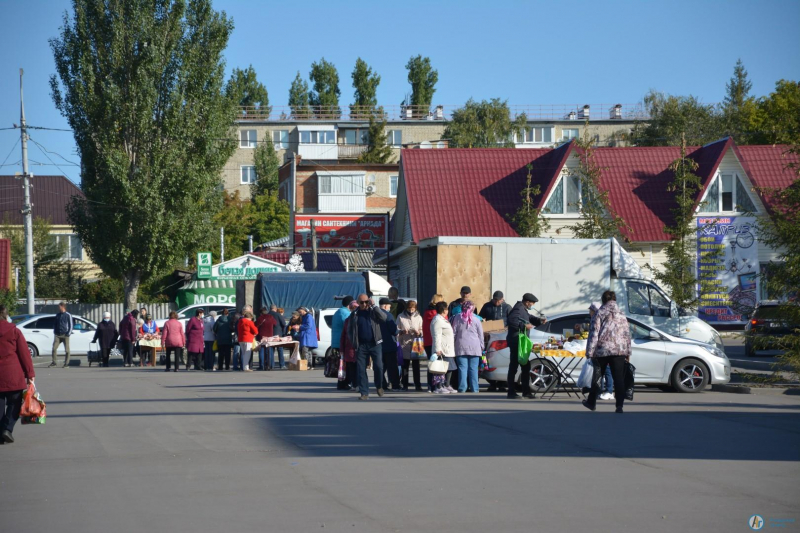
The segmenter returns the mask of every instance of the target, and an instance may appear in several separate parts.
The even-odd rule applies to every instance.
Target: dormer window
[[[553,215],[578,214],[580,211],[580,205],[582,197],[582,185],[579,177],[570,175],[559,178],[558,182],[554,188],[548,200],[544,210],[545,214]]]
[[[753,213],[757,212],[755,205],[743,184],[741,179],[736,173],[721,173],[715,177],[709,185],[703,202],[698,211],[701,213],[737,213],[748,212]]]

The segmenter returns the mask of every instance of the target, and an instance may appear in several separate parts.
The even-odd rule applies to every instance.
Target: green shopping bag
[[[520,332],[518,335],[518,360],[521,365],[524,365],[528,363],[533,346],[532,340],[527,336],[526,332]]]

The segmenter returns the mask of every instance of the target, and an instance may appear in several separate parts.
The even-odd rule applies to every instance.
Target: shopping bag
[[[212,347],[212,351],[217,352],[218,350],[218,344],[216,340],[213,343]]]
[[[635,367],[630,363],[626,361],[623,381],[625,390],[625,399],[629,401],[633,401],[634,393],[634,385]]]
[[[27,388],[23,394],[23,402],[20,415],[22,424],[44,424],[46,420],[46,406],[33,383],[29,383]]]
[[[414,338],[411,349],[412,359],[419,359],[425,357],[425,353],[424,340],[423,338]]]
[[[258,341],[254,340],[252,343],[252,347],[251,347],[253,351],[257,351],[259,348],[260,344]]]
[[[518,360],[521,365],[524,365],[528,363],[533,346],[533,342],[527,335],[525,332],[520,332],[518,335]]]
[[[339,375],[341,359],[339,355],[338,350],[332,349],[329,355],[326,357],[324,371],[324,376],[328,378],[338,378]]]
[[[590,389],[592,386],[594,371],[594,365],[591,359],[587,359],[584,364],[582,368],[581,372],[577,381],[577,386],[582,389]]]
[[[346,372],[344,362],[344,360],[340,358],[339,360],[338,371],[337,376],[339,381],[344,381],[346,378]]]
[[[434,361],[429,362],[428,367],[428,373],[440,375],[445,374],[449,371],[449,363],[443,358],[439,358]]]

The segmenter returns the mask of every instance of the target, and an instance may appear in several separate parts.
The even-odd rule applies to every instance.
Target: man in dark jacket
[[[383,367],[382,348],[383,337],[380,325],[387,321],[387,314],[383,311],[365,294],[360,294],[357,299],[359,307],[348,322],[347,335],[349,340],[356,352],[359,391],[361,400],[369,400],[369,387],[366,369],[368,360],[372,359],[375,385],[378,395],[382,397],[384,393],[382,386]]]
[[[123,356],[123,362],[125,367],[131,367],[133,363],[134,344],[137,339],[137,329],[136,324],[139,311],[134,309],[124,316],[119,325],[119,336],[120,346]]]
[[[97,329],[91,343],[98,342],[100,350],[100,366],[109,367],[109,357],[110,351],[115,345],[119,335],[116,327],[111,320],[111,314],[105,311],[102,322],[98,324]]]
[[[269,314],[275,318],[277,324],[275,328],[274,335],[278,336],[282,336],[286,335],[286,323],[285,319],[278,311],[277,305],[271,305]],[[286,369],[285,363],[283,347],[278,347],[277,349],[280,369]],[[275,348],[270,348],[269,360],[274,363],[274,352]]]
[[[460,291],[460,298],[453,301],[449,303],[448,310],[448,316],[452,318],[453,314],[453,309],[458,306],[459,306],[464,302],[462,301],[471,300],[471,288],[468,286],[463,286]]]
[[[391,314],[392,302],[387,298],[381,298],[379,302],[381,308],[387,315],[387,320],[380,325],[383,342],[381,343],[382,349],[382,355],[384,371],[388,376],[388,382],[382,373],[382,385],[384,390],[388,388],[388,383],[391,383],[393,392],[400,390],[400,375],[398,366],[397,355],[398,350],[397,341],[397,325],[395,319]]]
[[[59,312],[55,315],[54,330],[54,340],[52,350],[52,363],[48,366],[53,367],[57,366],[57,351],[60,344],[63,343],[65,347],[65,361],[63,367],[68,369],[70,356],[70,344],[69,340],[73,329],[73,322],[71,314],[66,311],[66,303],[62,301],[59,305]]]
[[[502,320],[506,328],[508,325],[508,316],[512,309],[512,307],[504,301],[504,294],[500,291],[496,291],[493,295],[493,299],[483,305],[478,315],[487,321],[492,320]]]
[[[397,288],[392,287],[388,290],[388,294],[390,302],[390,313],[395,320],[399,315],[405,311],[406,305],[405,300],[399,299],[399,292]]]
[[[515,380],[517,371],[520,366],[518,358],[519,352],[518,334],[523,333],[527,334],[527,330],[545,323],[546,319],[533,316],[529,312],[538,300],[532,293],[526,293],[521,300],[515,304],[508,316],[508,326],[507,341],[510,352],[510,359],[507,380],[507,397],[512,400],[519,397],[515,390]],[[528,398],[533,398],[530,386],[530,379],[531,363],[522,364],[521,378],[523,397]]]

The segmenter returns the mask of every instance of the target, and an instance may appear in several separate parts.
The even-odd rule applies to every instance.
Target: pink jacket
[[[164,325],[162,331],[162,346],[167,348],[178,347],[184,347],[186,343],[186,339],[184,333],[183,326],[179,320],[175,319],[169,319]]]
[[[187,344],[187,351],[191,353],[204,353],[204,327],[202,321],[196,317],[192,317],[187,323],[185,332]]]

